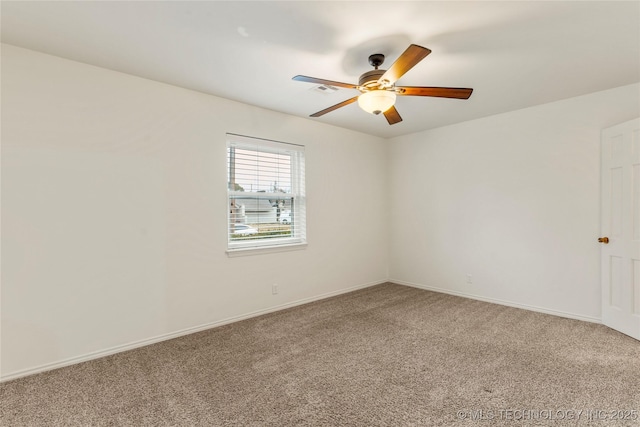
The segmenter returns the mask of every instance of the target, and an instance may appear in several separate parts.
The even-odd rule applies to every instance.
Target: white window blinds
[[[306,243],[305,175],[304,158],[304,146],[231,134],[227,134],[228,234],[228,246],[230,250],[268,247]]]

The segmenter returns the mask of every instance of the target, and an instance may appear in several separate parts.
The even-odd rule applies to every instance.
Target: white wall
[[[590,320],[600,320],[599,246],[600,190],[600,129],[640,116],[640,85],[636,84],[393,139],[389,144],[391,205],[390,281],[397,282]],[[466,274],[472,274],[472,284],[466,283]]]
[[[297,301],[387,281],[387,236],[374,231],[387,229],[388,207],[383,197],[387,184],[385,141],[370,136],[10,46],[2,45],[2,258],[0,375],[6,379],[140,344]],[[231,258],[226,256],[226,131],[306,145],[308,248],[300,251]],[[271,295],[271,284],[279,284],[279,295]],[[349,209],[342,215],[335,215],[343,206]],[[350,219],[346,214],[368,213]]]

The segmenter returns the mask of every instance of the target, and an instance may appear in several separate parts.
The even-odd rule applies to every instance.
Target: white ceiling
[[[413,42],[431,49],[432,53],[398,81],[397,85],[472,87],[475,91],[469,100],[399,96],[396,106],[404,121],[391,127],[382,116],[368,115],[354,103],[314,120],[383,137],[392,137],[616,87],[640,81],[640,2],[589,1],[437,2],[362,1],[346,2],[215,2],[211,1],[127,2],[47,2],[1,1],[2,42],[274,110],[303,117],[357,95],[357,90],[341,89],[331,95],[311,90],[318,85],[291,81],[298,74],[355,84],[360,74],[372,69],[366,60],[371,53],[387,54],[384,70]]]

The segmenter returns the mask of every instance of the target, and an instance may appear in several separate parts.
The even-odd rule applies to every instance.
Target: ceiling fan
[[[376,115],[383,113],[390,125],[403,121],[395,107],[396,96],[419,96],[467,99],[471,96],[473,89],[467,88],[435,87],[405,86],[395,86],[395,82],[419,62],[432,52],[428,49],[412,43],[391,66],[388,70],[377,69],[383,64],[385,58],[384,54],[374,54],[369,56],[369,63],[373,66],[374,70],[366,72],[360,76],[358,84],[350,84],[300,75],[294,76],[293,80],[318,84],[359,90],[361,94],[310,115],[310,117],[318,117],[357,101],[363,110]]]

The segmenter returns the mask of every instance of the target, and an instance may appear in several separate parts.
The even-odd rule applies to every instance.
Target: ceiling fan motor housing
[[[377,83],[380,78],[387,70],[375,69],[377,70],[372,70],[361,75],[359,81],[359,86],[368,87],[374,88],[377,87]]]

